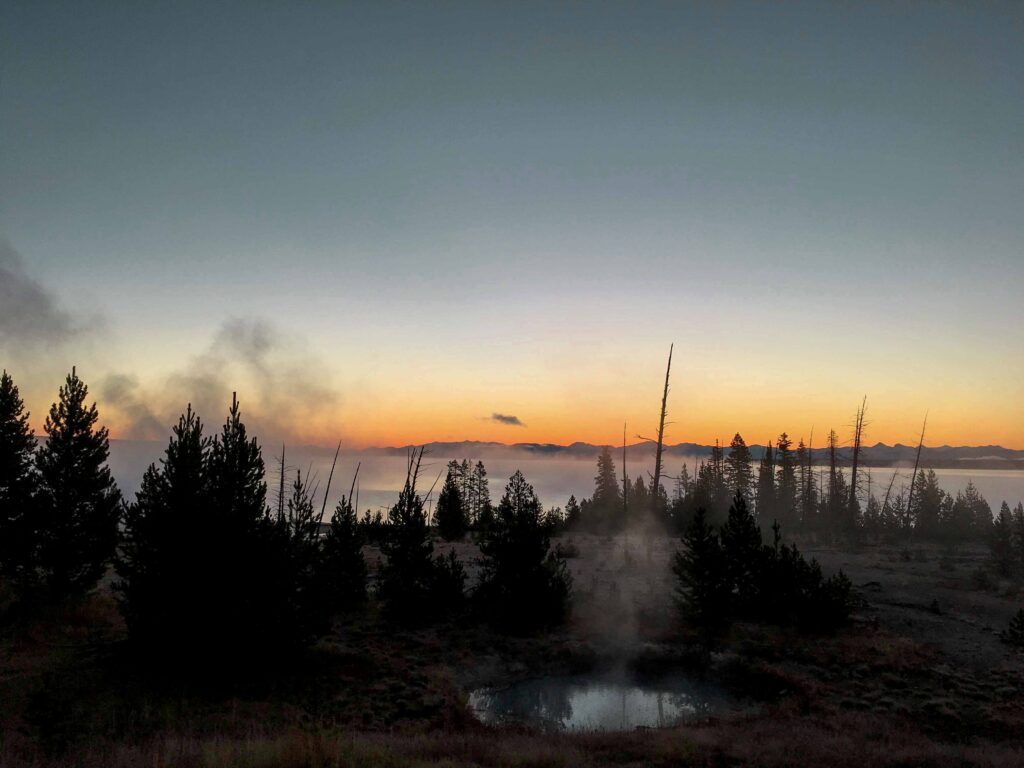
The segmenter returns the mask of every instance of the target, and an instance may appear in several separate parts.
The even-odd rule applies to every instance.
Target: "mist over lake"
[[[492,500],[499,498],[509,477],[518,469],[522,471],[545,506],[563,507],[572,494],[579,500],[593,494],[597,454],[590,458],[573,458],[542,456],[522,450],[507,448],[482,456],[425,454],[418,486],[425,496],[437,481],[428,505],[432,508],[439,492],[448,460],[481,459],[486,466]],[[359,464],[359,510],[386,510],[395,502],[406,476],[406,457],[399,455],[383,455],[375,450],[347,453],[343,449],[332,481],[328,509],[332,509],[342,494],[348,494],[354,472]],[[1004,499],[1012,506],[1024,499],[1024,470],[935,469],[941,490],[955,494],[972,481],[996,512]],[[137,491],[146,467],[161,458],[165,444],[155,441],[112,441],[110,466],[120,489],[131,499]],[[297,469],[322,491],[329,475],[334,451],[320,447],[303,446],[286,449],[286,463],[291,478]],[[869,476],[871,492],[882,499],[895,472],[894,495],[910,483],[912,468],[872,467],[861,472],[861,492],[867,494]],[[699,463],[704,457],[687,456],[682,459],[670,456],[666,461],[664,487],[671,497],[674,481],[684,462],[693,477],[695,461]],[[280,447],[264,447],[263,454],[268,476],[268,498],[276,500]],[[646,456],[632,461],[627,453],[627,470],[631,479],[640,471],[648,481],[654,469],[654,460]],[[621,452],[614,457],[621,474]],[[827,467],[815,466],[816,471],[827,473]]]

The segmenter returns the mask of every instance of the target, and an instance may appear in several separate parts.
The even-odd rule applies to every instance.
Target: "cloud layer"
[[[508,426],[526,427],[526,425],[516,416],[504,414],[494,412],[489,419],[494,422]]]

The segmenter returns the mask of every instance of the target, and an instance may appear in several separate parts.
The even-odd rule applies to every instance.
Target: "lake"
[[[571,494],[579,500],[592,494],[597,460],[545,457],[511,450],[506,453],[485,458],[492,501],[497,502],[510,475],[517,469],[522,470],[545,506],[564,506]],[[343,452],[332,484],[330,506],[349,489],[354,471],[359,462],[359,509],[385,509],[393,504],[405,479],[406,461],[405,457]],[[941,488],[952,493],[961,490],[972,480],[996,512],[1004,499],[1013,505],[1024,499],[1024,470],[982,470],[936,469]],[[165,443],[134,441],[114,441],[111,446],[111,468],[120,488],[133,499],[146,466],[161,457]],[[301,469],[304,475],[325,487],[333,453],[321,449],[298,448],[287,450],[287,464],[292,469]],[[448,460],[474,457],[427,456],[422,462],[420,486],[425,496],[436,481],[431,504],[438,494]],[[870,473],[871,490],[880,498],[884,495],[895,469],[871,468]],[[265,451],[268,481],[273,496],[279,474],[277,460]],[[665,467],[665,487],[671,493],[672,482],[683,463],[674,457]],[[639,470],[645,473],[653,472],[653,459],[628,464],[631,478]],[[910,483],[911,469],[900,469],[893,492]],[[693,458],[686,458],[686,462],[692,475]],[[868,483],[865,474],[861,483]]]

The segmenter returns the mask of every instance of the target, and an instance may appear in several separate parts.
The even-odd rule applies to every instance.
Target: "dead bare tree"
[[[669,386],[672,355],[674,347],[674,342],[670,347],[666,371],[660,415],[655,461],[654,478],[652,492],[652,505],[656,505],[660,495],[660,483],[662,471],[662,460],[664,433],[667,409],[667,398],[669,390]]]
[[[329,492],[333,476],[340,453],[341,442],[340,440],[337,446],[325,490],[320,515],[318,522],[322,522],[326,509],[326,505],[328,500]]]
[[[857,509],[857,493],[858,471],[866,408],[866,394],[857,412],[855,420],[850,493],[848,504],[848,523],[853,526]]]
[[[916,453],[914,468],[911,481],[907,503],[906,512],[908,516],[910,515],[916,482],[916,478],[918,473],[924,438],[927,422],[928,414],[926,413]]]
[[[626,433],[627,425],[624,421],[623,434],[622,454],[623,492],[623,523],[627,525],[628,517],[628,495],[629,491],[627,470],[626,465]]]
[[[285,478],[286,467],[285,462],[285,445],[283,442],[282,450],[279,462],[280,468],[279,486],[277,512],[277,517],[278,521],[283,521],[285,500],[284,498]]]

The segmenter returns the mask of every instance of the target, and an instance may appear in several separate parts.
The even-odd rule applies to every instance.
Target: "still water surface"
[[[525,680],[503,688],[484,688],[470,692],[469,705],[483,722],[494,724],[519,723],[550,731],[626,731],[641,727],[663,727],[722,711],[729,706],[730,700],[723,690],[710,684],[678,676],[646,682],[580,675]]]

